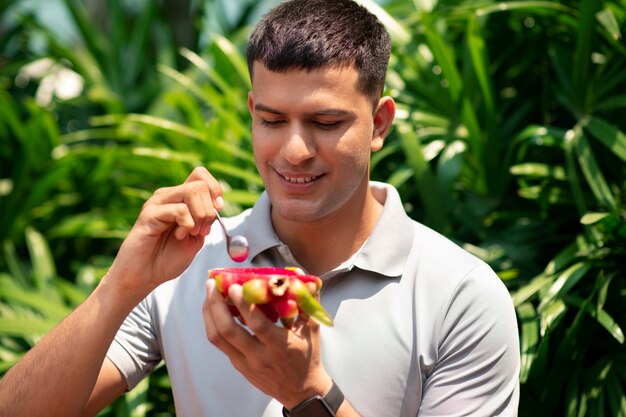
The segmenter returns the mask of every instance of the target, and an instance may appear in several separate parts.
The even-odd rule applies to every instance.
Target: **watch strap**
[[[299,411],[304,410],[311,401],[316,399],[325,403],[327,407],[332,413],[331,417],[334,417],[341,404],[342,404],[345,398],[344,395],[338,386],[333,380],[332,386],[329,392],[323,397],[319,396],[315,396],[304,401],[295,407],[290,411],[283,407],[282,413],[284,417],[296,417],[299,413]]]

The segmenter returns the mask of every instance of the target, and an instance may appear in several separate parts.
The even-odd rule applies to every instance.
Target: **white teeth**
[[[316,179],[316,177],[289,177],[283,176],[283,178],[289,182],[294,183],[302,184],[305,183],[309,183]]]

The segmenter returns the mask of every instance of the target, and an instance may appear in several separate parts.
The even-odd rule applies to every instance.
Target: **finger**
[[[292,330],[297,333],[301,333],[305,332],[309,334],[313,332],[319,331],[320,325],[315,319],[311,319],[309,315],[303,312],[303,313],[298,314],[297,320],[292,324]]]
[[[196,181],[184,184],[185,193],[183,197],[184,203],[188,205],[195,224],[191,234],[195,236],[200,235],[204,236],[208,234],[212,224],[216,217],[215,210],[207,184],[202,181]]]
[[[286,329],[281,329],[268,319],[262,311],[256,305],[247,303],[243,297],[243,289],[241,285],[231,285],[229,288],[228,296],[240,313],[247,325],[254,334],[262,343],[267,344],[275,343],[275,339],[272,343],[270,339],[275,338],[279,332]]]
[[[187,205],[194,223],[191,229],[185,230],[185,234],[187,233],[195,236],[208,234],[210,230],[211,225],[215,219],[215,212],[208,184],[203,181],[198,180],[184,183],[178,186],[161,188],[157,190],[146,204],[146,206],[161,205],[176,203],[183,203]]]
[[[207,294],[205,302],[203,306],[203,312],[206,334],[209,341],[230,357],[232,361],[242,361],[246,355],[242,353],[246,351],[241,349],[236,345],[242,345],[241,339],[247,339],[246,346],[251,345],[253,338],[243,327],[236,323],[221,295],[216,289],[214,280],[208,279],[205,285]]]
[[[196,167],[189,176],[185,182],[198,181],[202,181],[206,183],[209,189],[212,200],[212,204],[217,210],[221,210],[224,206],[223,197],[221,187],[218,181],[210,173],[205,167]]]
[[[176,238],[181,240],[185,238],[193,228],[195,223],[187,205],[183,203],[172,203],[168,204],[153,204],[145,206],[142,212],[138,223],[140,227],[143,227],[146,234],[151,235],[159,235],[173,226],[176,226],[175,233]]]

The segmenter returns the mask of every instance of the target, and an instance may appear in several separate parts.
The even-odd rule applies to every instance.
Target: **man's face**
[[[370,154],[382,146],[383,138],[375,133],[374,112],[371,99],[356,90],[358,74],[354,67],[334,68],[325,68],[313,71],[295,69],[284,72],[272,72],[256,61],[253,68],[253,91],[249,93],[248,103],[253,120],[252,133],[255,162],[271,200],[273,209],[272,216],[283,220],[310,223],[331,218],[348,218],[364,200],[368,188]]]

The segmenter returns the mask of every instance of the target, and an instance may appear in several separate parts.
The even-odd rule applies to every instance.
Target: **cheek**
[[[358,166],[369,163],[371,152],[371,138],[366,130],[361,129],[360,131],[356,132],[348,138],[346,137],[339,141],[335,149],[337,157],[347,160],[352,160],[353,165]]]
[[[262,138],[256,137],[258,136],[253,135],[252,144],[252,148],[254,161],[258,171],[261,176],[263,176],[267,159],[267,146],[263,144]]]
[[[273,142],[271,137],[261,134],[253,129],[252,136],[252,148],[254,157],[256,162],[262,161],[264,159],[272,152]]]

